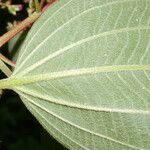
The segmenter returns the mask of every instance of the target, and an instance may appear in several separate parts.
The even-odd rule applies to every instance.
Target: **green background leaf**
[[[61,0],[43,14],[30,31],[24,43],[20,53],[16,68],[11,78],[14,85],[13,89],[20,94],[22,100],[27,107],[47,130],[52,135],[59,141],[71,149],[149,149],[150,145],[150,75],[150,0],[106,0]]]

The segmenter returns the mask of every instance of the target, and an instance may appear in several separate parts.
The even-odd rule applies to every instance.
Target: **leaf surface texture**
[[[150,77],[150,0],[61,0],[54,5],[45,12],[34,25],[28,35],[21,49],[15,70],[11,78],[17,80],[24,78],[28,79],[28,84],[21,84],[12,88],[19,93],[24,103],[27,107],[47,130],[53,136],[67,147],[74,150],[84,149],[85,150],[113,149],[111,150],[147,149],[150,147]]]

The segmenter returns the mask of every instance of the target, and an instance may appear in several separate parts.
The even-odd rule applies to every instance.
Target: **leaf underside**
[[[34,25],[28,35],[21,49],[15,70],[11,78],[20,79],[28,76],[29,81],[28,84],[23,84],[19,86],[14,86],[13,89],[20,94],[22,100],[27,107],[47,130],[52,135],[59,141],[67,147],[74,150],[84,149],[87,150],[112,149],[116,150],[143,149],[149,149],[150,147],[150,61],[150,0],[61,0],[54,5],[45,12]],[[101,71],[95,71],[97,67]],[[53,73],[54,78],[50,78]],[[107,69],[102,71],[105,67]]]

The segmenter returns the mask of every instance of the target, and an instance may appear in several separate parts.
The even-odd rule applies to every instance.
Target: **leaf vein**
[[[59,116],[53,112],[52,112],[49,110],[41,106],[35,102],[28,98],[27,98],[32,104],[36,106],[40,109],[48,113],[62,121],[69,125],[74,127],[82,131],[89,133],[89,134],[97,136],[106,140],[114,142],[118,144],[125,145],[123,146],[129,147],[133,149],[141,150],[141,148],[135,146],[130,144],[125,143],[121,141],[114,139],[111,137],[97,133],[84,128],[85,127],[82,127],[73,123],[68,120],[66,120],[66,119]]]

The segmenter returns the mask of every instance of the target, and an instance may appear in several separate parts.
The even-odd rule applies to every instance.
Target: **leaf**
[[[23,31],[25,32],[22,32],[17,35],[12,39],[10,40],[8,44],[9,44],[8,47],[8,48],[10,55],[11,56],[13,61],[16,61],[20,50],[21,49],[21,45],[23,42],[27,34],[27,31]]]
[[[27,107],[39,121],[47,131],[68,148],[75,150],[83,149],[96,150],[102,149],[106,150],[110,149],[114,150],[145,149],[149,149],[150,145],[150,65],[150,0],[106,0],[61,0],[54,5],[42,15],[32,28],[27,37],[24,43],[20,53],[16,68],[13,74],[6,84],[20,94],[22,100]]]

